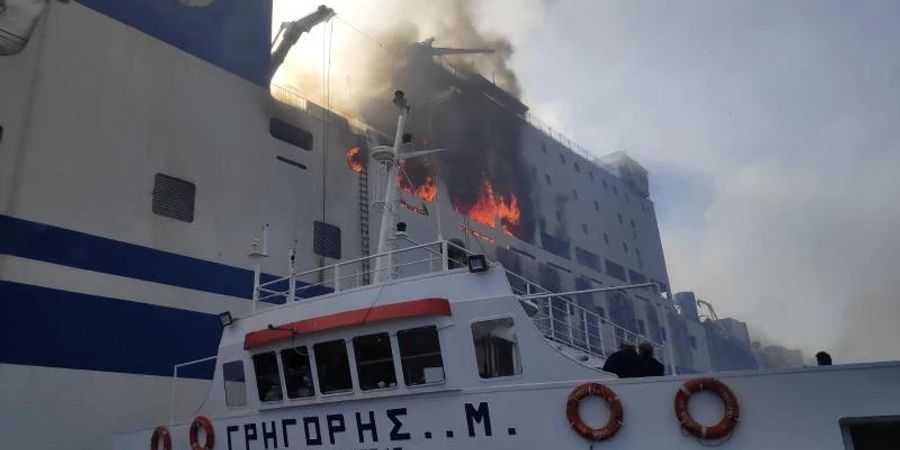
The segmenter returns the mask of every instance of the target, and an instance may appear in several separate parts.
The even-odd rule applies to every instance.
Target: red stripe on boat
[[[439,315],[447,316],[451,315],[450,302],[445,298],[427,298],[399,303],[383,305],[326,315],[281,325],[271,329],[267,329],[250,332],[245,335],[244,348],[249,349],[294,336],[344,327],[352,326],[381,321],[413,317]]]

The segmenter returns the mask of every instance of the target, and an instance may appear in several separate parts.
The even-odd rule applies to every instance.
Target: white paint
[[[274,308],[240,319],[224,333],[218,361],[244,360],[249,369],[251,354],[336,339],[350,340],[355,336],[433,324],[438,326],[446,377],[445,383],[423,388],[401,386],[387,390],[315,396],[311,398],[261,403],[253,385],[252,372],[248,372],[249,403],[241,408],[225,408],[221,369],[216,372],[209,397],[198,413],[213,419],[218,443],[233,439],[231,449],[245,448],[244,424],[256,424],[259,440],[245,442],[249,449],[262,449],[262,423],[275,432],[283,448],[284,429],[282,420],[318,417],[325,437],[322,448],[478,448],[491,449],[536,448],[577,448],[589,445],[566,423],[566,399],[574,387],[585,381],[601,381],[617,393],[625,410],[624,425],[617,435],[601,445],[612,449],[648,448],[693,449],[699,445],[695,438],[683,434],[672,407],[675,394],[688,376],[620,380],[577,364],[548,346],[509,291],[505,276],[496,270],[481,274],[460,271],[363,288]],[[819,367],[767,373],[735,372],[714,375],[732,388],[740,403],[741,420],[731,438],[721,443],[723,449],[844,449],[840,419],[897,415],[900,410],[900,362],[862,365]],[[452,315],[394,320],[300,335],[247,352],[242,347],[244,335],[250,331],[367,306],[381,306],[439,294],[445,295],[451,302]],[[470,326],[472,322],[499,317],[513,318],[522,366],[521,375],[482,380],[478,375]],[[722,404],[713,396],[700,392],[688,403],[691,415],[709,426],[722,416]],[[475,422],[472,436],[468,431],[466,403],[477,407],[486,402],[493,433],[491,437]],[[117,436],[116,449],[136,448],[149,442],[152,429]],[[354,414],[360,413],[367,423],[369,410],[375,414],[379,441],[373,443],[368,433],[360,440]],[[588,423],[601,424],[608,415],[595,401],[585,401],[581,408]],[[405,407],[399,431],[410,433],[410,439],[390,439],[393,424],[387,411]],[[288,427],[289,448],[306,448],[304,435],[316,439],[317,434],[301,432],[302,427]],[[175,448],[187,447],[187,423],[171,428]],[[347,430],[334,433],[333,444],[327,431],[328,415],[335,415],[332,423]],[[240,427],[229,433],[228,426]]]

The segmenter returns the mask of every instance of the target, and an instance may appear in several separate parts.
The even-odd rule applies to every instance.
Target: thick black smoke
[[[482,193],[485,177],[492,183],[495,199],[510,202],[515,196],[521,213],[519,225],[511,228],[512,233],[523,240],[532,241],[534,233],[534,212],[529,171],[522,157],[522,136],[525,123],[520,116],[526,109],[518,100],[482,77],[471,72],[452,72],[434,61],[426,46],[413,43],[407,49],[406,60],[393,75],[394,85],[405,92],[412,108],[407,130],[412,133],[417,148],[445,148],[450,150],[431,157],[437,163],[440,181],[447,186],[454,207],[464,214],[477,203]],[[375,100],[362,112],[364,119],[388,130],[395,126],[396,111],[387,98]],[[421,184],[430,173],[427,165],[410,159],[403,168],[414,185]],[[438,105],[431,101],[437,93],[444,92],[451,88],[458,89],[458,94],[450,100]]]

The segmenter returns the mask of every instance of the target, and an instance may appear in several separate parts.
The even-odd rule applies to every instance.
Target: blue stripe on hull
[[[90,295],[4,281],[0,281],[0,295],[6,320],[0,330],[0,363],[40,366],[164,376],[171,376],[175,364],[209,356],[216,354],[222,329],[215,315]],[[182,369],[178,375],[193,378],[212,379],[213,362]]]
[[[270,0],[214,0],[209,6],[201,8],[189,8],[182,5],[176,0],[76,0],[81,4],[205,60],[239,76],[261,86],[269,86],[270,49],[272,7]]]
[[[82,269],[241,298],[249,298],[252,292],[253,272],[249,270],[167,252],[151,248],[3,215],[0,215],[0,253]],[[317,286],[303,290],[299,296],[311,297],[331,292],[330,288]],[[276,276],[262,273],[262,281],[274,280]],[[269,303],[284,303],[282,299],[274,299]],[[286,284],[278,289],[287,290]]]

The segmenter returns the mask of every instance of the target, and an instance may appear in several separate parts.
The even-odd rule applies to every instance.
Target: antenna
[[[403,91],[397,90],[394,95],[393,103],[399,108],[399,115],[393,145],[389,146],[383,145],[374,147],[371,152],[371,157],[387,169],[383,202],[383,207],[377,252],[379,256],[376,261],[375,282],[381,282],[390,278],[391,266],[391,255],[384,255],[391,251],[392,243],[396,242],[394,232],[399,189],[397,182],[399,167],[401,161],[443,151],[446,149],[436,149],[407,152],[401,155],[400,146],[412,141],[412,136],[404,132],[410,110],[407,100]]]

